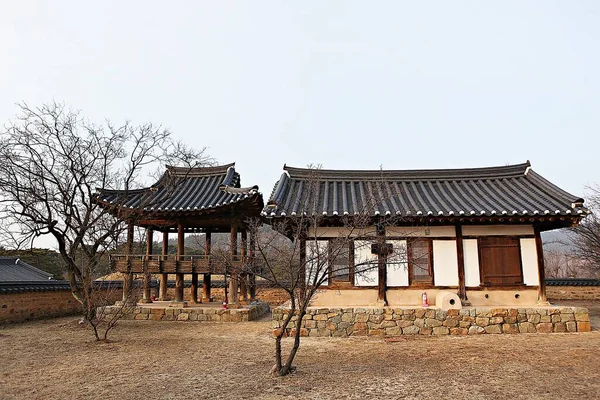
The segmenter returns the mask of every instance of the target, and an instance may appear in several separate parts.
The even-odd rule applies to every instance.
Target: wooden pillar
[[[228,297],[228,304],[233,308],[237,307],[239,303],[238,288],[238,273],[232,262],[236,259],[237,253],[237,231],[236,226],[232,223],[230,234],[230,254],[232,263],[231,264],[231,269],[229,285]]]
[[[248,295],[247,276],[248,276],[246,267],[247,243],[247,231],[243,230],[241,233],[241,259],[243,264],[242,271],[239,276],[240,290],[240,296],[244,301],[248,299]]]
[[[128,260],[127,272],[124,273],[122,301],[125,303],[134,301],[133,288],[133,275],[131,271],[131,265],[129,259]],[[129,223],[127,227],[127,232],[126,253],[128,256],[132,254],[133,247],[134,233],[134,227],[132,223]]]
[[[146,228],[146,259],[144,265],[144,277],[143,294],[142,303],[152,303],[150,283],[151,283],[151,276],[148,270],[149,256],[153,255],[152,254],[153,236],[153,228]]]
[[[539,227],[534,226],[534,231],[536,248],[538,265],[539,285],[538,298],[538,302],[543,303],[547,303],[545,279],[545,267],[543,253],[543,246]]]
[[[208,302],[212,301],[211,296],[211,274],[206,272],[203,276],[203,297],[204,301]],[[205,235],[205,254],[208,258],[209,265],[210,265],[211,243],[212,245],[211,230],[207,228]]]
[[[176,276],[175,298],[175,302],[180,303],[184,302],[184,274],[177,271]],[[184,255],[184,227],[182,223],[178,223],[178,235],[177,256],[179,257]]]
[[[162,301],[168,300],[167,292],[168,286],[168,273],[161,273],[160,285],[159,300]],[[163,234],[162,249],[162,253],[161,251],[164,260],[168,254],[168,238],[169,234],[166,230]]]
[[[387,274],[386,267],[387,269],[386,261],[387,257],[386,253],[384,249],[385,245],[385,229],[383,225],[378,224],[376,230],[377,228],[377,243],[379,248],[378,255],[378,303],[385,306],[387,305],[386,290],[387,292]]]
[[[459,291],[458,295],[463,302],[467,300],[466,292],[465,279],[464,255],[464,251],[462,231],[462,225],[455,225],[457,251],[458,271],[458,287]]]
[[[250,232],[249,251],[249,264],[251,267],[251,271],[248,278],[249,293],[250,299],[252,301],[256,299],[256,264],[255,253],[256,241],[255,232],[254,230]]]

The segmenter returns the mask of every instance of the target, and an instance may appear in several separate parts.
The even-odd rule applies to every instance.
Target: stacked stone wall
[[[548,300],[600,300],[600,286],[546,286],[546,292]]]
[[[310,308],[301,323],[300,332],[301,336],[334,337],[361,336],[437,335],[457,335],[574,332],[587,332],[591,331],[588,309],[576,307],[560,307],[558,308],[467,308],[445,311],[433,308]],[[278,334],[287,315],[287,309],[279,307],[272,312],[274,335]],[[285,333],[292,336],[295,332],[295,328],[288,328]],[[295,326],[297,316],[293,316],[291,325]]]
[[[270,311],[268,303],[262,302],[250,305],[243,308],[235,309],[203,308],[199,307],[187,308],[167,307],[163,308],[151,307],[137,306],[122,317],[126,320],[143,320],[166,321],[190,321],[233,322],[242,322],[255,320],[259,318]],[[113,313],[120,312],[121,308],[113,306],[109,306],[105,308],[108,315]]]

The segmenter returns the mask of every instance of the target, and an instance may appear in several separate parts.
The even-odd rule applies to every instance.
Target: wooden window
[[[350,254],[351,254],[350,247],[350,243],[347,241],[335,241],[335,240],[330,243],[330,254],[331,260],[330,264],[331,272],[331,280],[338,282],[351,282],[351,274],[350,267],[351,263]]]
[[[479,240],[479,245],[481,276],[482,282],[484,286],[494,286],[517,285],[523,284],[523,280],[519,242],[519,238],[509,237],[481,237]]]
[[[408,241],[408,253],[409,275],[411,285],[429,285],[433,284],[432,240],[424,238],[414,238],[409,240]]]

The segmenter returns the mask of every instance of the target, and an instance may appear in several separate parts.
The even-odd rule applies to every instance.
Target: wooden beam
[[[545,268],[543,252],[543,245],[540,233],[540,230],[538,226],[534,226],[534,231],[536,248],[538,265],[539,284],[538,293],[538,301],[540,302],[547,303],[546,291],[545,278]]]
[[[207,273],[203,275],[203,299],[208,302],[212,301],[211,298],[211,273]],[[211,253],[212,239],[212,233],[209,227],[205,234],[205,255],[209,257]]]
[[[386,261],[387,257],[383,251],[378,251],[378,302],[384,304],[382,305],[387,305],[386,290],[387,292],[387,280]],[[385,247],[385,227],[378,223],[377,228],[377,236],[376,240],[379,245],[379,248],[382,249]]]
[[[151,294],[151,290],[150,286],[151,276],[147,269],[148,269],[147,262],[144,262],[144,271],[143,294],[142,303],[152,303]],[[148,256],[152,255],[153,237],[153,229],[149,228],[146,231],[146,255]]]
[[[255,258],[256,252],[256,247],[255,230],[250,231],[249,246],[249,260],[252,267],[252,271],[249,276],[248,282],[249,288],[249,292],[250,300],[256,300],[256,273],[255,275],[256,262]]]
[[[236,308],[239,304],[238,287],[238,274],[232,264],[229,285],[229,296],[228,303],[232,308]],[[237,229],[234,223],[233,225],[232,223],[230,231],[230,252],[231,260],[233,261],[237,255]]]
[[[168,300],[167,292],[168,288],[168,273],[162,273],[160,283],[159,300],[164,301]],[[168,252],[168,248],[169,232],[163,232],[162,247],[162,252],[161,252],[163,256],[167,256]]]
[[[176,273],[176,285],[175,302],[183,302],[184,300],[183,292],[184,292],[184,273]],[[181,221],[178,225],[178,235],[177,256],[183,256],[185,251],[184,248],[184,227]]]
[[[455,225],[456,237],[457,250],[458,272],[458,279],[459,291],[458,295],[463,302],[467,300],[466,294],[465,275],[464,255],[464,251],[462,231],[462,225]]]
[[[130,270],[130,267],[128,266],[127,270],[124,274],[123,289],[122,301],[126,303],[127,302],[132,302],[133,298],[133,275]],[[126,254],[131,255],[133,250],[134,230],[134,225],[130,222],[127,227],[127,231]]]

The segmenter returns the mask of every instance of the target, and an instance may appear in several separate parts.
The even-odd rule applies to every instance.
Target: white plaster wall
[[[406,252],[406,248],[407,244],[406,240],[395,240],[386,242],[393,244],[394,253],[388,257],[388,263],[386,264],[387,282],[387,286],[392,287],[400,287],[409,285],[409,279],[408,266]]]
[[[481,282],[480,277],[479,265],[478,250],[478,243],[477,239],[464,239],[463,242],[464,262],[465,274],[465,287],[479,287]]]
[[[433,240],[433,261],[435,286],[458,286],[458,264],[456,242],[455,240]]]
[[[455,237],[456,232],[454,226],[437,226],[433,227],[386,227],[386,236],[391,237]]]
[[[358,229],[360,228],[353,229],[345,227],[316,227],[318,228],[311,227],[308,232],[309,236],[315,236],[319,238],[351,237],[372,237],[376,236],[376,226],[371,226]]]
[[[354,255],[355,271],[354,282],[355,286],[378,286],[378,258],[376,254],[371,254],[371,247],[372,241],[360,240],[354,240]]]
[[[327,262],[328,256],[328,241],[320,240],[306,240],[306,275],[307,283],[312,284],[316,274],[322,275],[328,267]],[[327,286],[328,282],[326,279],[322,286]]]
[[[535,238],[522,238],[520,241],[520,245],[524,284],[530,286],[539,286],[539,277],[537,253]]]
[[[533,226],[529,225],[493,225],[489,226],[477,225],[471,226],[467,225],[462,227],[462,232],[463,236],[482,236],[505,235],[533,235],[534,233]]]

